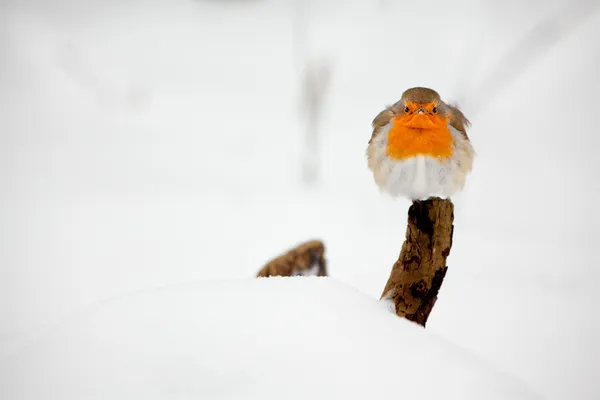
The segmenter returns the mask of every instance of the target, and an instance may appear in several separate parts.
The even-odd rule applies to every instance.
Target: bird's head
[[[403,93],[400,101],[396,104],[397,108],[397,112],[394,119],[396,124],[409,128],[422,130],[446,128],[451,115],[445,104],[441,99],[438,93],[432,89],[420,87],[416,87],[407,90]]]
[[[446,158],[451,156],[453,147],[453,139],[448,126],[451,116],[451,111],[441,99],[438,93],[430,88],[416,87],[405,91],[400,100],[392,107],[393,115],[387,137],[387,153],[390,158],[398,160],[409,158],[419,155],[426,155],[439,158]]]

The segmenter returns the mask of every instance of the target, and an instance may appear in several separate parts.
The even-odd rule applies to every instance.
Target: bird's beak
[[[423,114],[425,113],[425,109],[424,111],[423,107],[419,107],[419,109],[415,112],[418,114]]]

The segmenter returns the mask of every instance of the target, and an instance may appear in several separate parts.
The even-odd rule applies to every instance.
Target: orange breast
[[[388,134],[387,152],[389,157],[393,159],[401,160],[419,155],[424,155],[435,157],[448,158],[452,156],[453,144],[454,140],[447,126],[447,119],[422,115],[415,115],[413,116],[404,116],[393,119],[393,124]]]

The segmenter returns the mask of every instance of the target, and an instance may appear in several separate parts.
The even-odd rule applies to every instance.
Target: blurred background
[[[600,168],[598,127],[593,125],[600,108],[600,15],[598,1],[446,1],[408,2],[396,0],[128,0],[82,1],[4,0],[0,2],[0,357],[16,350],[40,329],[98,302],[137,290],[187,281],[252,278],[267,260],[301,241],[318,237],[326,243],[330,276],[378,299],[404,239],[408,202],[380,194],[365,163],[372,118],[410,86],[434,87],[446,101],[457,102],[473,124],[469,134],[478,155],[464,191],[456,198],[455,237],[446,278],[427,330],[467,349],[551,399],[600,399],[600,316],[598,295],[600,256],[596,248],[599,237]]]

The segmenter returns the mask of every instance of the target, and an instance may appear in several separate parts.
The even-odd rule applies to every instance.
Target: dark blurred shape
[[[310,186],[315,186],[319,178],[320,162],[321,155],[320,152],[321,133],[320,128],[325,106],[326,97],[330,84],[332,72],[330,63],[325,59],[317,59],[307,63],[302,82],[302,114],[304,122],[304,145],[302,153],[302,173],[304,183]]]

